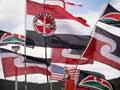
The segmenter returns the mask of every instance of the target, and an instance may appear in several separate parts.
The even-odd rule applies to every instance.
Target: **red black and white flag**
[[[120,57],[119,55],[120,51],[120,47],[119,45],[120,41],[120,37],[109,32],[104,30],[105,29],[99,28],[101,27],[96,27],[96,29],[95,33],[94,38],[93,37],[89,46],[84,54],[84,56],[90,59],[94,59],[101,62],[109,65],[115,68],[120,69]]]
[[[83,50],[81,49],[82,50],[69,49],[55,48],[53,48],[52,51],[51,60],[52,58],[52,63],[60,63],[73,64],[80,64],[78,65],[87,64],[92,64],[93,62],[94,61],[86,58],[79,59],[81,58],[80,54],[81,54]]]
[[[119,22],[119,17],[120,19],[119,15],[106,15],[110,13],[109,11],[116,13],[119,13],[120,14],[119,12],[115,12],[118,11],[120,11],[120,10],[113,7],[113,6],[109,4],[105,12],[105,14],[97,23],[94,34],[93,33],[93,38],[92,38],[90,43],[83,56],[88,58],[90,59],[94,59],[101,62],[111,66],[115,68],[120,69],[120,44],[119,46],[120,40],[120,26],[119,28],[120,23],[117,24],[117,26],[113,24],[110,24],[105,22],[101,22],[101,19],[106,16],[107,19],[108,17],[114,20],[118,20]],[[112,11],[113,9],[114,8],[114,11]],[[112,6],[112,10],[111,8]]]
[[[25,45],[25,36],[21,34],[15,34],[8,32],[7,32],[0,30],[0,46],[10,44],[14,44]]]
[[[106,79],[105,81],[104,75],[103,75],[100,73],[88,71],[81,70],[79,73],[77,84],[76,90],[113,90],[112,86]]]
[[[11,51],[4,49],[1,48],[0,51],[0,55],[2,62],[3,69],[4,75],[4,77],[9,77],[17,75],[17,76],[20,75],[24,75],[25,73],[27,74],[31,74],[38,73],[46,75],[50,75],[50,73],[47,68],[48,64],[49,66],[49,61],[48,63],[45,59],[41,58],[39,58],[28,56],[26,56],[26,59],[25,58],[25,56],[24,56],[20,54],[15,53]],[[26,60],[26,69],[25,66],[25,60]]]
[[[107,24],[115,26],[120,28],[120,10],[115,9],[112,5],[108,4],[108,5],[105,11],[99,21],[100,21]]]
[[[26,22],[27,30],[27,37],[28,37],[32,40],[34,45],[36,46],[40,46],[45,47],[45,43],[47,47],[62,48],[67,48],[78,49],[85,48],[89,40],[90,36],[90,28],[85,19],[78,18],[74,16],[68,12],[62,7],[58,5],[55,4],[57,3],[52,3],[52,5],[48,3],[43,4],[42,2],[38,2],[27,0],[27,24]],[[46,44],[43,36],[47,36],[46,39]]]

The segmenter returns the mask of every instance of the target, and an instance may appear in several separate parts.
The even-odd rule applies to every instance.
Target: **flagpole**
[[[85,53],[87,50],[92,40],[92,38],[91,37],[87,45],[87,46],[81,55],[81,54],[80,59],[84,58],[83,56],[84,56]],[[93,38],[94,32],[95,32],[95,27],[97,23],[99,21],[99,19],[97,21],[95,24],[92,30],[91,35]],[[106,5],[105,9],[103,11],[99,17],[100,18],[104,12],[109,4],[110,0],[108,2]],[[76,66],[77,69],[78,65]],[[75,87],[76,88],[77,86]],[[80,72],[80,70],[79,71]],[[79,74],[78,75],[79,76]],[[77,85],[77,84],[76,85]]]
[[[15,66],[15,90],[18,90],[18,83],[17,72],[17,68]]]
[[[47,60],[47,45],[46,36],[44,36],[45,46],[45,60]],[[46,24],[45,17],[44,18],[44,22],[45,26],[43,27],[44,31],[43,34],[46,33],[45,30],[46,26],[45,28]],[[43,10],[44,8],[44,14],[45,12],[45,0],[43,2],[44,6]],[[46,72],[47,74],[47,84],[49,82],[48,77],[48,72]],[[48,67],[47,65],[47,69],[48,71]]]
[[[47,55],[47,42],[46,37],[44,37],[45,43],[45,60],[48,60]],[[49,83],[50,85],[50,90],[52,90],[52,84],[53,83],[49,82],[48,71],[46,72],[47,74],[47,84],[48,90],[49,90]],[[47,71],[48,69],[48,64],[47,66]],[[50,62],[49,60],[48,62]]]
[[[25,42],[24,48],[24,52],[25,56],[24,57],[24,66],[25,70],[24,68],[25,76],[25,88],[24,86],[25,90],[27,90],[27,73],[26,66],[27,68],[26,63],[26,44]]]
[[[64,72],[64,81],[65,85],[64,83],[64,89],[62,90],[66,90],[66,79],[65,74],[67,73]],[[66,63],[64,66],[64,70],[65,72],[65,68],[67,68]]]
[[[45,45],[45,60],[47,60],[47,44],[46,37],[44,37]],[[47,83],[49,83],[48,72],[47,73]],[[48,70],[48,65],[47,68]]]
[[[26,63],[26,38],[25,36],[24,49],[24,68],[25,76],[24,74],[25,78],[25,82],[24,89],[27,90],[27,76]],[[25,0],[25,18],[24,16],[25,19],[24,24],[25,22],[24,27],[24,32],[25,30],[24,34],[26,35],[26,21],[27,17],[26,19],[27,11],[27,0]]]
[[[50,90],[52,90],[52,82],[49,82],[48,71],[46,72],[47,74],[47,84],[48,90],[49,90],[49,86],[50,86]],[[45,41],[45,60],[48,60],[47,57],[47,44],[46,37],[44,37]],[[48,69],[48,64],[47,66],[47,71]],[[49,62],[51,61],[47,61]]]
[[[18,90],[18,82],[17,71],[17,67],[15,67],[15,90]],[[16,54],[17,52],[20,48],[20,46],[12,46],[12,50],[16,51],[15,52]]]
[[[45,46],[45,60],[48,60],[47,55],[47,41],[46,36],[44,36]],[[47,84],[48,90],[49,90],[49,84],[50,84],[50,90],[52,90],[52,84],[53,83],[49,83],[48,70],[46,73],[47,73]],[[45,17],[44,18],[44,22],[45,26],[43,27],[44,31],[43,34],[47,32],[45,32],[46,26],[45,28],[46,24]],[[45,0],[43,0],[44,5],[44,9],[43,7],[44,10],[44,14],[45,12]],[[47,71],[48,69],[48,64],[47,66]],[[50,62],[49,60],[48,62]]]

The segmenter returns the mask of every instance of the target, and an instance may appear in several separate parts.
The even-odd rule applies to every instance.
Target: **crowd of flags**
[[[58,5],[55,5],[55,3],[48,5],[50,4],[46,4],[35,2],[36,1],[27,0],[27,6],[26,35],[13,34],[13,33],[0,30],[0,46],[6,46],[10,44],[15,44],[25,46],[30,46],[27,48],[42,47],[47,48],[47,47],[51,48],[51,56],[50,58],[46,57],[44,58],[31,56],[26,54],[26,55],[11,51],[6,49],[0,48],[0,56],[2,61],[4,76],[5,77],[17,76],[27,74],[31,74],[38,73],[43,74],[49,76],[50,80],[60,81],[64,81],[66,82],[65,86],[65,90],[97,90],[113,90],[111,84],[107,81],[105,79],[102,75],[98,74],[89,73],[85,71],[82,71],[77,68],[78,65],[89,64],[91,64],[95,62],[93,60],[99,61],[106,64],[118,69],[120,69],[120,54],[119,56],[120,51],[120,47],[119,43],[120,43],[119,35],[114,33],[114,31],[120,33],[120,10],[116,9],[114,6],[109,3],[106,8],[104,12],[98,21],[93,32],[94,32],[92,36],[91,35],[91,30],[86,20],[80,17],[76,17],[74,16],[70,13],[65,10],[65,6],[64,8]],[[40,13],[43,13],[46,12],[53,16],[55,20],[56,25],[55,23],[54,25],[56,29],[53,33],[53,35],[47,36],[43,36],[43,34],[35,31],[34,25],[33,20],[34,22],[34,17]],[[44,21],[43,19],[38,17],[38,19],[39,19],[37,24],[39,29],[44,29],[43,25]],[[81,6],[81,5],[73,3],[68,2],[64,2],[64,0],[59,0],[64,3],[77,6]],[[48,25],[46,33],[49,33],[49,24],[50,22],[49,19],[47,23]],[[65,66],[60,66],[59,63],[62,63],[67,65]],[[71,65],[77,65],[73,67],[66,66],[68,65],[68,64]],[[17,69],[17,75],[16,72],[16,67]],[[41,24],[40,26],[38,25]]]

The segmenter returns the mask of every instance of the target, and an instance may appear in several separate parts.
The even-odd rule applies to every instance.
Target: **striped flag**
[[[78,69],[77,71],[76,67],[64,67],[52,64],[51,68],[50,71],[51,69],[51,74],[50,79],[53,80],[61,81],[69,79],[73,80],[71,79],[75,79],[78,74]]]
[[[78,49],[85,48],[89,40],[90,36],[90,31],[91,33],[89,26],[85,20],[83,19],[78,18],[73,16],[73,15],[68,12],[63,8],[59,6],[54,3],[51,5],[47,3],[46,5],[45,3],[45,8],[44,10],[44,5],[43,3],[39,3],[34,1],[27,0],[27,31],[26,35],[33,41],[36,46],[39,46],[44,47],[45,45],[44,37],[42,36],[46,33],[47,34],[51,34],[53,35],[48,35],[48,37],[46,37],[46,45],[47,47],[66,48],[71,48]],[[46,17],[47,19],[45,28],[46,28],[44,32],[43,28],[44,26],[43,17]],[[38,34],[38,32],[39,31],[35,29],[40,29]],[[82,43],[77,43],[80,42]]]
[[[51,68],[50,71],[51,69],[51,74],[50,78],[51,80],[55,80],[60,81],[64,79],[64,67],[63,67],[56,65],[52,64]]]

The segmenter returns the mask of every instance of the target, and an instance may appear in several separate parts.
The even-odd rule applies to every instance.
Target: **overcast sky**
[[[11,32],[24,34],[25,32],[25,0],[0,0],[0,30],[8,31]],[[103,11],[109,0],[74,0],[74,2],[79,3],[83,5],[82,7],[77,7],[69,6],[68,4],[67,9],[70,13],[74,13],[74,15],[79,16],[81,16],[85,18],[88,22],[88,23],[92,29],[93,28],[96,22],[100,16]],[[120,71],[110,67],[104,64],[97,62],[96,62],[92,65],[82,65],[78,67],[81,69],[95,71],[97,71],[103,73],[107,79],[111,79],[113,78],[120,77]],[[28,78],[29,81],[38,82],[46,82],[46,76],[41,75],[42,78],[38,78],[41,76],[39,75],[29,75]],[[3,78],[2,65],[0,65],[0,77]],[[120,3],[113,2],[112,3],[117,5],[115,6],[119,8],[120,4]],[[24,76],[20,76],[19,78],[21,81],[21,77],[23,79]],[[10,77],[12,78],[8,78],[8,79],[12,79],[15,77]],[[34,53],[36,53],[35,49],[33,52]],[[36,76],[38,76],[37,78],[36,80]],[[112,0],[114,1],[116,0]]]

